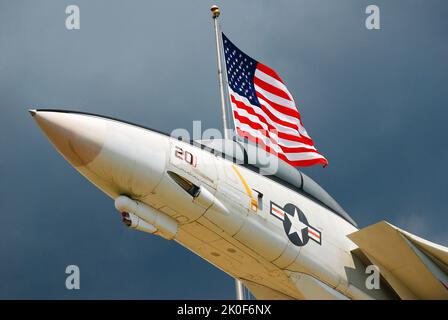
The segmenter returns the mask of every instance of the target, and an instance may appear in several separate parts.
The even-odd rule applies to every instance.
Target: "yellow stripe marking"
[[[252,192],[244,178],[236,167],[236,166],[232,164],[232,167],[235,172],[239,178],[245,188],[246,192],[250,198],[251,200],[251,208],[253,211],[257,211],[258,209],[258,203],[256,199],[253,199],[252,194]]]
[[[244,178],[234,164],[232,167],[237,175],[241,181],[246,190],[246,192],[250,198],[252,198],[252,194],[251,190],[248,185]]]

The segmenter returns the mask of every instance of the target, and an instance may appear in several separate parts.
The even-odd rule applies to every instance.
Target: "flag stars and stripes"
[[[229,91],[235,127],[239,135],[256,142],[267,151],[275,154],[282,159],[294,166],[306,166],[316,164],[326,165],[327,161],[316,149],[313,142],[304,128],[296,105],[289,91],[275,71],[253,59],[240,50],[223,34],[224,52],[227,69]]]

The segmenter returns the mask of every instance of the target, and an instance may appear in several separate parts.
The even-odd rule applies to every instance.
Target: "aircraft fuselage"
[[[366,278],[365,267],[351,252],[358,247],[346,236],[358,230],[355,226],[319,202],[253,170],[248,166],[193,143],[181,141],[160,133],[123,122],[93,115],[45,110],[32,111],[33,117],[55,147],[82,175],[113,199],[117,208],[123,215],[123,221],[132,228],[174,240],[233,277],[239,279],[260,298],[273,296],[284,299],[353,299],[388,298],[386,290],[366,290],[364,282]]]

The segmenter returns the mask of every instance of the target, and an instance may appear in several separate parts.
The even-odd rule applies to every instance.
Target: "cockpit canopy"
[[[302,172],[275,156],[267,152],[253,144],[230,140],[217,139],[207,140],[193,141],[198,146],[211,152],[250,169],[295,191],[306,196],[311,199],[326,207],[353,225],[358,226],[348,214],[322,187],[309,177]]]

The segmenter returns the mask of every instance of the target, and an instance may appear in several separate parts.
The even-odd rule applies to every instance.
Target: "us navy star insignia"
[[[306,225],[299,219],[299,215],[296,208],[295,208],[293,216],[290,219],[287,214],[286,216],[288,220],[289,219],[291,223],[291,226],[289,230],[288,235],[297,234],[297,235],[302,243],[303,241],[302,236],[303,230],[307,229],[308,227],[308,225]]]
[[[310,225],[305,215],[299,208],[294,205],[290,203],[286,204],[283,208],[271,201],[270,213],[275,217],[283,222],[283,226],[287,237],[292,243],[298,246],[303,246],[307,244],[310,239],[315,242],[321,245],[321,241],[322,235],[321,231]]]

